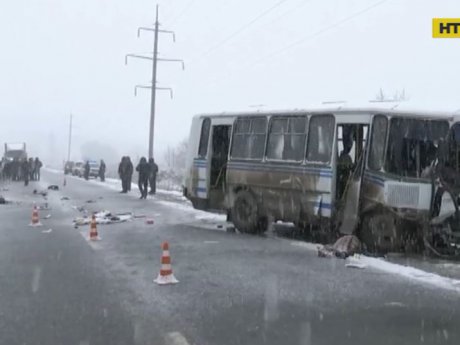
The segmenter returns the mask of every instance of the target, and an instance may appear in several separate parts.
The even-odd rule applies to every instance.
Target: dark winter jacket
[[[136,168],[136,170],[139,174],[139,181],[145,181],[148,179],[150,172],[150,167],[145,158],[143,156],[140,161]]]
[[[154,162],[153,158],[150,158],[148,163],[150,168],[150,176],[155,177],[157,177],[156,176],[158,172],[158,165]]]

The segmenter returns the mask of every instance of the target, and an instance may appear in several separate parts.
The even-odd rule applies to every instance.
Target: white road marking
[[[189,345],[189,344],[185,337],[179,332],[170,332],[165,335],[165,341],[167,345]]]
[[[204,241],[205,244],[218,244],[221,242],[217,241]]]
[[[42,233],[51,233],[52,231],[51,227],[50,229],[46,230],[43,230]]]
[[[396,307],[405,307],[405,305],[403,303],[399,302],[389,302],[384,304],[385,306]]]

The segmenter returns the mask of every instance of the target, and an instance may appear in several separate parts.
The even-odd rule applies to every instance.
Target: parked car
[[[74,166],[75,163],[72,161],[68,161],[66,162],[65,163],[64,168],[64,172],[66,175],[69,174],[73,174],[73,170]]]
[[[75,162],[74,166],[72,170],[72,175],[80,177],[83,177],[84,173],[84,163],[82,162]]]

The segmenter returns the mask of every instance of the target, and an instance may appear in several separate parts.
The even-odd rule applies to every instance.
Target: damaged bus
[[[403,251],[408,245],[419,246],[422,239],[433,244],[433,239],[425,234],[434,232],[429,224],[454,212],[456,202],[451,200],[451,193],[438,192],[451,189],[436,186],[440,150],[438,146],[446,146],[445,152],[454,146],[447,143],[454,124],[452,114],[414,112],[380,109],[340,109],[199,115],[193,118],[190,136],[186,178],[184,184],[184,194],[197,209],[225,211],[240,232],[257,233],[265,231],[270,223],[277,220],[294,223],[300,228],[327,234],[357,234],[371,252]]]

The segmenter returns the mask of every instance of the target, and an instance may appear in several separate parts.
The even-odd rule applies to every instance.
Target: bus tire
[[[396,217],[392,214],[388,212],[371,212],[363,216],[363,218],[359,233],[360,238],[368,252],[379,254],[385,254],[389,252],[400,252],[402,249],[402,238]]]
[[[231,210],[231,214],[232,220],[235,226],[240,232],[245,233],[250,233],[254,234],[259,232],[261,229],[259,210],[259,207],[255,197],[251,192],[244,190],[237,193],[233,206]]]

